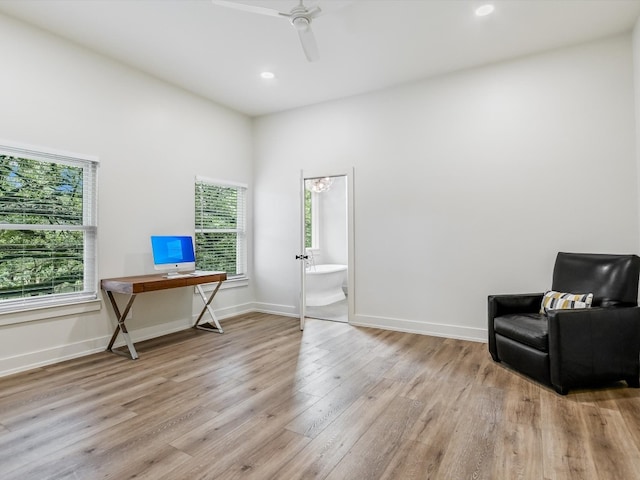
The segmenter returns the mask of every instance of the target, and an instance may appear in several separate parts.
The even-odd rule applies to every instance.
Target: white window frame
[[[55,294],[4,300],[0,300],[0,325],[4,325],[96,310],[100,309],[100,303],[97,297],[98,276],[97,271],[97,174],[99,161],[97,157],[20,144],[0,139],[0,155],[4,155],[51,163],[63,164],[83,168],[83,225],[71,225],[59,226],[32,224],[18,224],[0,223],[0,230],[50,230],[83,231],[83,291],[63,294]],[[34,310],[40,310],[36,313],[7,316],[6,315]],[[94,302],[92,306],[85,305]],[[53,307],[55,311],[49,311]]]
[[[237,228],[232,230],[226,229],[203,229],[202,226],[197,224],[197,218],[196,216],[194,228],[196,235],[199,233],[224,233],[233,232],[237,234],[236,253],[236,264],[242,266],[243,272],[236,274],[228,274],[228,278],[222,287],[241,286],[246,285],[248,280],[248,260],[247,229],[248,185],[243,183],[224,180],[214,179],[202,176],[195,176],[195,183],[196,188],[199,183],[203,183],[214,186],[225,188],[236,188],[243,196],[241,204],[237,205],[237,209],[244,209],[237,212]],[[198,264],[198,259],[196,255],[196,268],[201,268]],[[197,196],[194,200],[194,207],[197,207]]]

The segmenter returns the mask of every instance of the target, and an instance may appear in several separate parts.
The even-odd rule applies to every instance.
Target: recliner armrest
[[[488,347],[492,357],[496,361],[500,361],[497,352],[496,344],[495,340],[494,319],[499,316],[518,313],[532,313],[539,312],[544,293],[529,293],[527,294],[510,294],[492,295],[488,296]]]
[[[512,294],[492,295],[488,296],[489,315],[491,319],[503,315],[521,313],[537,313],[540,309],[544,293],[530,293],[528,294]]]
[[[614,378],[622,372],[629,378],[638,378],[638,357],[640,353],[640,307],[629,307],[625,308],[593,308],[569,310],[553,310],[548,312],[549,326],[549,348],[552,384],[563,389],[581,385],[587,380],[618,380],[627,378]]]

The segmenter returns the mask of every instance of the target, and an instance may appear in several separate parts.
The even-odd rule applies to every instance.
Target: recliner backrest
[[[591,254],[559,252],[557,256],[553,274],[552,290],[570,293],[594,293],[593,306],[609,307],[632,306],[638,306],[638,284],[640,272],[640,257],[632,255]]]

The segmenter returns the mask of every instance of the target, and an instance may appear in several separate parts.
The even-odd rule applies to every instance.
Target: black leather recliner
[[[571,388],[592,386],[624,379],[629,387],[640,388],[640,308],[638,304],[638,286],[640,271],[640,258],[635,255],[584,254],[580,253],[559,253],[556,259],[551,290],[576,294],[593,293],[592,308],[557,310],[550,310],[545,314],[540,312],[543,294],[495,295],[488,296],[488,347],[494,361],[502,362],[565,395]]]

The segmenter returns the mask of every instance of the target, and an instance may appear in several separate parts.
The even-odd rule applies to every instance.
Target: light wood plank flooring
[[[397,479],[640,479],[640,391],[620,384],[592,391],[575,391],[564,398],[491,361],[485,344],[365,328],[318,320],[308,320],[305,331],[300,333],[296,319],[271,315],[251,314],[224,321],[224,335],[191,330],[136,344],[141,358],[135,361],[104,352],[0,379],[0,479],[150,479],[159,480],[238,479],[321,479],[344,480]]]

